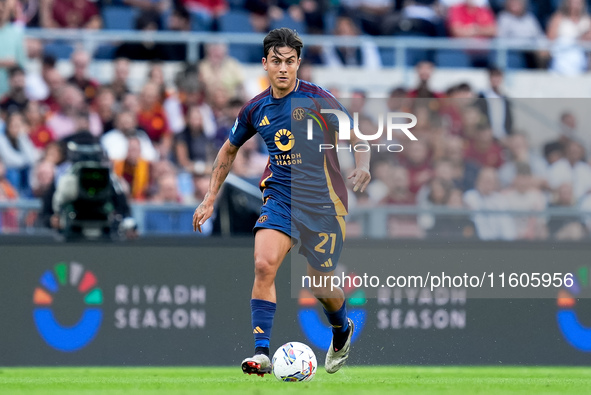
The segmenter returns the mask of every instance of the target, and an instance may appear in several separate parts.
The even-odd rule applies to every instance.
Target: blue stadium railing
[[[549,40],[483,39],[458,39],[446,37],[431,38],[427,37],[387,36],[366,36],[348,37],[325,35],[302,35],[307,47],[313,46],[336,45],[360,46],[369,41],[378,47],[387,66],[403,69],[412,65],[416,60],[413,55],[418,51],[435,50],[435,59],[441,66],[456,67],[467,66],[465,50],[489,51],[492,63],[501,68],[518,68],[523,66],[515,56],[527,51],[548,50],[553,49],[553,43]],[[25,33],[27,37],[36,38],[56,46],[66,46],[58,53],[70,53],[73,46],[79,45],[94,54],[108,46],[113,46],[123,42],[140,42],[151,41],[161,43],[183,43],[187,45],[187,61],[194,62],[198,60],[198,44],[207,43],[224,42],[234,46],[261,46],[264,34],[257,33],[243,33],[181,32],[173,31],[141,32],[126,30],[104,30],[98,31],[67,29],[27,29]],[[575,44],[586,50],[591,52],[591,42],[580,42]]]

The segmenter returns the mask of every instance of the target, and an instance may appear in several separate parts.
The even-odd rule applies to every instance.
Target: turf
[[[321,368],[311,383],[285,383],[276,381],[273,377],[261,377],[243,375],[239,368],[218,368],[0,368],[0,394],[78,394],[82,395],[99,394],[123,394],[128,395],[151,394],[237,394],[241,395],[290,394],[398,394],[562,394],[591,394],[591,369],[562,367],[558,368],[492,367],[346,367],[334,375],[328,375]]]

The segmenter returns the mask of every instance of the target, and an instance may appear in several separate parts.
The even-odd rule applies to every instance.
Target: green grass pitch
[[[94,394],[123,394],[127,395],[152,394],[166,395],[195,394],[237,394],[241,395],[290,394],[322,395],[335,394],[450,394],[458,395],[469,394],[591,394],[591,368],[551,367],[530,368],[522,367],[381,367],[346,367],[336,374],[328,376],[321,366],[313,381],[308,383],[283,383],[270,376],[263,378],[241,374],[240,367],[206,368],[7,368],[0,368],[0,394],[30,395],[63,394],[89,395]]]

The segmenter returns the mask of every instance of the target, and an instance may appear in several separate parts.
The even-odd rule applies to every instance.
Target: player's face
[[[299,67],[301,59],[298,58],[296,50],[289,47],[279,47],[276,52],[272,50],[269,53],[267,57],[262,59],[263,66],[269,77],[274,93],[278,93],[284,95],[290,92],[295,86],[297,75],[297,71]]]

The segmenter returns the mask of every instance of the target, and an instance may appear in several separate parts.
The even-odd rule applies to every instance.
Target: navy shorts
[[[310,265],[315,269],[322,272],[330,272],[335,269],[340,257],[345,237],[345,221],[343,216],[325,215],[308,212],[285,204],[270,197],[261,208],[261,214],[253,230],[255,234],[258,229],[274,229],[282,232],[291,237],[296,243],[301,242],[299,253],[306,257]]]

